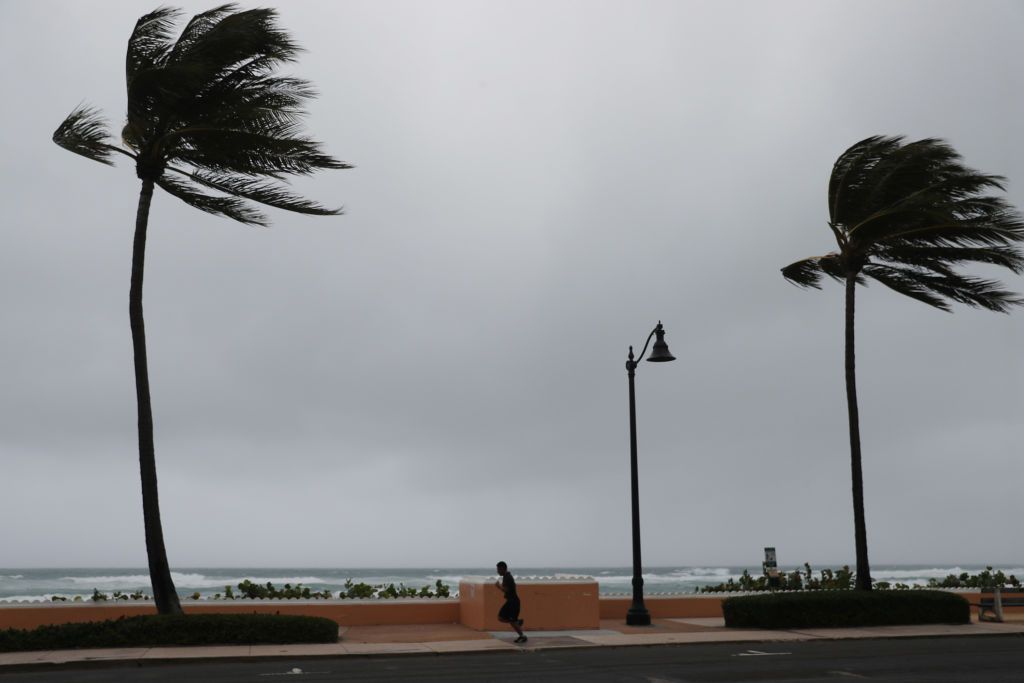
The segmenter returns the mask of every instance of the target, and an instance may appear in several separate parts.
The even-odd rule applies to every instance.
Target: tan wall
[[[546,630],[597,629],[600,623],[600,610],[598,596],[598,585],[596,581],[565,581],[543,582],[519,581],[516,585],[522,608],[521,614],[527,629]],[[503,592],[491,581],[462,581],[460,585],[460,618],[462,624],[479,631],[507,630],[511,627],[498,621],[497,615],[504,601]]]
[[[460,584],[461,599],[373,601],[295,601],[182,603],[186,613],[268,613],[295,614],[326,617],[344,626],[460,623],[477,630],[504,630],[510,627],[497,621],[497,613],[503,601],[502,592],[491,583]],[[522,605],[522,614],[528,630],[597,629],[601,619],[624,620],[631,601],[629,597],[608,597],[597,599],[597,584],[560,582],[536,583],[521,582],[518,587]],[[0,628],[34,628],[42,625],[115,619],[120,617],[156,613],[153,604],[114,603],[97,605],[87,604],[0,605]],[[706,595],[702,596],[645,597],[645,604],[653,618],[722,617],[721,602],[728,595]],[[959,593],[972,604],[979,602],[979,593]],[[1024,608],[1005,607],[1007,614],[1024,614]]]
[[[721,604],[723,597],[717,596],[688,597],[645,597],[644,604],[653,618],[712,617],[722,617]],[[633,600],[628,597],[620,598],[600,598],[600,619],[624,619]]]

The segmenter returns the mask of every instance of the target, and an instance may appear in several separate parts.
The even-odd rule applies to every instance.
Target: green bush
[[[373,586],[362,582],[356,584],[349,578],[345,583],[345,588],[337,593],[337,599],[450,598],[451,594],[449,586],[438,579],[435,583],[435,587],[423,586],[418,589],[400,583],[397,587],[393,583]],[[251,599],[332,599],[336,596],[331,590],[316,591],[299,583],[295,585],[286,582],[281,589],[269,581],[264,585],[245,579],[237,585],[237,589],[226,584],[224,594],[217,593],[212,596],[213,600],[242,598]],[[121,600],[126,601],[151,600],[149,596],[140,591],[127,594],[115,590],[111,596],[94,589],[92,596],[87,598],[93,602],[116,601]],[[200,600],[204,596],[197,591],[188,596],[179,596],[193,600]],[[51,597],[51,602],[66,602],[68,597],[55,595]],[[82,602],[84,597],[77,595],[70,599],[74,602]]]
[[[362,582],[356,583],[349,579],[344,584],[345,590],[340,590],[336,596],[340,599],[361,599],[428,598],[450,598],[450,588],[440,580],[436,580],[434,591],[428,585],[418,589],[400,584],[396,587],[393,583],[374,586]],[[231,586],[225,586],[224,599],[233,599],[237,597],[255,599],[332,599],[334,595],[331,590],[314,591],[300,583],[293,586],[289,583],[285,583],[283,588],[277,588],[271,581],[262,586],[247,579],[237,585],[237,596]],[[213,598],[220,599],[219,592]]]
[[[973,575],[967,572],[956,575],[951,574],[941,580],[931,578],[928,582],[928,587],[939,587],[990,588],[995,586],[1004,587],[1021,587],[1021,581],[1013,574],[1007,575],[1001,570],[993,571],[993,566],[988,566],[984,571]]]
[[[306,616],[259,614],[144,615],[104,621],[42,626],[32,630],[9,629],[0,631],[0,652],[109,647],[137,647],[171,645],[195,646],[200,645],[321,643],[335,643],[338,638],[338,624],[330,619]]]
[[[703,586],[698,589],[701,593],[766,591],[771,590],[821,590],[854,589],[855,575],[847,565],[835,570],[824,568],[816,577],[809,563],[804,563],[803,568],[779,573],[776,585],[772,586],[765,567],[762,576],[755,577],[745,569],[738,580],[730,578],[724,583]],[[874,581],[873,588],[881,590],[905,590],[927,588],[989,588],[994,586],[1007,587],[1020,587],[1023,583],[1015,576],[989,566],[975,575],[965,571],[958,575],[951,574],[942,579],[929,578],[926,586],[910,585],[898,582]]]
[[[722,609],[726,626],[744,628],[844,627],[911,624],[950,623],[970,623],[970,604],[962,597],[947,592],[926,590],[904,591],[839,591],[784,593],[733,597],[723,600]]]
[[[777,589],[782,590],[820,590],[853,589],[855,581],[855,573],[846,565],[836,570],[827,568],[820,571],[819,576],[814,576],[810,563],[805,563],[803,571],[796,569],[789,572],[779,571],[776,584],[773,588],[765,566],[762,576],[754,577],[745,569],[737,581],[730,578],[724,583],[699,587],[699,593],[765,591]]]

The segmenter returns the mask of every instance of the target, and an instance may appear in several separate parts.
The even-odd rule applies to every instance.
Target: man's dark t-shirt
[[[506,572],[502,578],[501,586],[505,597],[505,601],[500,610],[498,616],[499,620],[506,622],[516,622],[519,618],[521,606],[516,590],[516,586],[515,581],[511,573]]]
[[[506,601],[510,601],[516,599],[518,599],[515,580],[510,572],[506,572],[502,579],[502,588]]]

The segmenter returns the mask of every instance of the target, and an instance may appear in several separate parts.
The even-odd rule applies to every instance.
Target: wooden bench
[[[1004,622],[1003,606],[1017,607],[1024,606],[1024,588],[1005,588],[995,587],[982,589],[982,593],[978,605],[978,621],[991,621]],[[992,618],[985,618],[985,612],[992,612]],[[991,593],[992,597],[985,597],[984,593]]]

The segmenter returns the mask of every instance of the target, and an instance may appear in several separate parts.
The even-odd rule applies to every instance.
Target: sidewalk
[[[38,670],[57,665],[70,666],[107,662],[146,664],[220,659],[238,661],[279,658],[316,658],[346,656],[407,655],[525,651],[556,648],[619,647],[698,643],[754,643],[843,639],[1007,635],[1024,635],[1024,619],[1003,623],[977,622],[961,625],[938,625],[786,630],[748,630],[726,629],[722,618],[656,618],[650,627],[630,627],[617,620],[601,621],[601,629],[584,631],[529,631],[525,624],[529,641],[522,645],[513,644],[514,632],[478,632],[457,624],[341,627],[341,640],[334,644],[172,647],[43,651],[0,654],[0,673],[15,670]]]

